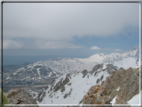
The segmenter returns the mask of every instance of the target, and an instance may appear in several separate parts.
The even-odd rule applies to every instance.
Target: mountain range
[[[127,101],[131,104],[140,104],[140,102],[136,101],[139,103],[133,103],[130,101],[135,95],[139,94],[140,90],[138,90],[142,87],[139,87],[139,67],[126,69],[120,68],[117,71],[117,67],[110,64],[104,65],[106,64],[98,64],[93,67],[93,68],[91,72],[84,70],[82,72],[78,72],[70,74],[65,74],[54,81],[53,81],[51,85],[48,85],[48,87],[38,94],[34,96],[33,96],[36,100],[38,104],[44,104],[51,105],[49,104],[58,105],[63,105],[61,104],[68,105],[72,105],[76,106],[84,104],[128,104]],[[139,101],[139,98],[135,99]]]
[[[31,90],[29,90],[26,92],[36,100],[37,104],[51,104],[55,105],[59,104],[63,104],[67,105],[72,104],[89,104],[88,102],[95,104],[115,104],[113,103],[129,104],[126,102],[132,103],[131,100],[135,95],[139,93],[138,89],[139,85],[138,86],[139,76],[139,65],[141,64],[141,60],[139,61],[139,48],[136,47],[131,50],[127,52],[121,53],[113,53],[108,55],[102,54],[104,53],[99,54],[95,54],[87,58],[59,58],[44,60],[32,63],[31,62],[20,65],[14,66],[4,66],[4,83],[3,81],[4,86],[13,85],[46,85],[46,87],[39,92]],[[128,96],[121,101],[122,93],[126,93],[125,90],[128,90]],[[93,89],[93,95],[96,100],[92,99],[92,94],[87,93],[92,93],[90,89]],[[87,97],[84,96],[87,95]],[[104,99],[102,100],[99,99]],[[89,101],[94,101],[92,102]]]
[[[32,85],[45,84],[49,79],[53,79],[58,78],[64,74],[79,72],[81,72],[84,70],[91,71],[94,66],[98,64],[112,64],[113,66],[117,66],[117,70],[118,69],[121,67],[125,68],[123,69],[127,69],[130,67],[137,67],[135,66],[139,65],[139,48],[136,47],[131,50],[122,54],[120,53],[113,53],[108,55],[102,54],[104,53],[99,54],[95,54],[87,58],[59,58],[44,60],[32,63],[28,62],[30,63],[20,64],[22,65],[9,66],[7,65],[3,67],[3,85]]]

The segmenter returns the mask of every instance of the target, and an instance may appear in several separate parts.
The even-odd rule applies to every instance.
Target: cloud
[[[93,46],[89,49],[94,50],[100,50],[100,48],[96,46]]]
[[[10,40],[7,40],[3,41],[3,49],[19,49],[23,48],[23,43],[19,41]]]
[[[47,47],[54,42],[54,44],[58,44],[60,46],[54,46],[55,48],[58,47],[66,47],[60,45],[60,41],[64,41],[63,45],[64,44],[68,44],[66,45],[70,47],[75,47],[77,46],[68,42],[75,36],[81,37],[88,36],[94,36],[101,37],[112,36],[120,32],[125,28],[129,26],[135,27],[139,25],[139,4],[134,4],[130,3],[124,4],[126,3],[110,3],[104,4],[106,3],[5,3],[3,6],[3,33],[4,39],[8,39],[12,42],[6,44],[6,48],[11,46],[7,44],[13,44],[13,45],[12,49],[16,44],[17,43],[21,45],[15,47],[18,48],[26,46],[18,42],[12,41],[12,39],[17,38],[27,38],[25,39],[33,38],[39,40],[43,40],[43,39],[53,42],[51,43],[44,43],[43,41],[43,45],[47,45]],[[41,46],[40,44],[39,47]]]
[[[3,49],[59,49],[68,48],[75,49],[82,48],[82,46],[71,44],[73,43],[69,43],[62,41],[58,41],[54,42],[56,41],[51,41],[40,39],[36,40],[38,39],[34,39],[29,41],[25,40],[27,41],[19,40],[4,40],[3,43]]]
[[[123,51],[120,49],[114,49],[114,51]]]
[[[39,41],[34,41],[33,44],[36,45],[36,49],[59,49],[68,48],[75,49],[83,47],[81,46],[75,45],[71,43],[69,43],[62,41],[55,41],[41,40],[37,40]],[[33,48],[34,48],[34,47],[33,46]]]

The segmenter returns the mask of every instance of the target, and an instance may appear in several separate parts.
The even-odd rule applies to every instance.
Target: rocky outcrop
[[[103,68],[103,64],[98,64],[94,66],[91,72],[91,74],[92,74],[98,70],[98,69],[102,69]]]
[[[102,85],[96,85],[91,87],[89,91],[87,92],[83,98],[83,104],[102,104],[100,105],[108,104],[112,101],[115,96],[116,98],[115,104],[127,104],[128,101],[134,96],[139,93],[139,68],[130,68],[126,70],[122,68],[121,67],[118,71],[114,71],[110,73],[110,75],[106,78],[107,79],[100,84]],[[141,68],[142,70],[142,65]],[[142,77],[141,78],[142,80]]]
[[[64,87],[68,82],[69,84],[69,81],[71,78],[70,74],[67,74],[65,79],[63,81],[63,77],[58,83],[57,82],[55,86],[53,86],[54,82],[53,82],[51,86],[50,91],[54,90],[54,92],[59,91],[57,90],[61,90],[61,92],[64,92],[65,91],[65,87]]]
[[[82,72],[83,76],[83,79],[87,74],[88,73],[87,70],[83,70]]]
[[[107,102],[108,96],[106,96],[106,89],[99,85],[95,85],[97,86],[92,86],[85,96],[83,98],[83,103],[86,104],[105,104]]]
[[[109,74],[110,73],[113,71],[117,71],[118,67],[111,65],[113,64],[108,64],[106,65],[107,67],[106,68]]]
[[[38,107],[38,106],[35,100],[31,97],[27,95],[24,91],[24,89],[14,89],[10,90],[7,96],[8,99],[10,104],[15,104],[15,106],[21,107],[25,106],[20,104],[34,104],[34,107]]]
[[[109,75],[112,71],[117,71],[118,67],[117,67],[112,64],[108,64],[107,63],[106,68],[103,68],[104,65],[102,64],[99,64],[95,65],[90,73],[94,75],[95,77],[99,72],[104,71],[106,70]]]
[[[45,97],[46,92],[44,90],[42,93],[41,91],[38,95],[37,99],[36,100],[40,102],[44,99],[42,98]]]

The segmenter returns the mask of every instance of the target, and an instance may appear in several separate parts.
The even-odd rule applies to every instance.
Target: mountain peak
[[[134,47],[133,49],[127,52],[123,53],[123,57],[130,57],[128,56],[133,57],[137,57],[135,58],[139,57],[137,56],[139,52],[139,48],[138,47]]]
[[[135,47],[131,50],[138,50],[139,48],[140,47]]]

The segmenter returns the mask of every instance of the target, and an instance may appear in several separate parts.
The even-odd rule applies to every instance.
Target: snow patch
[[[137,105],[141,105],[141,97],[142,89],[141,92],[133,97],[133,98],[128,101],[128,104],[132,105],[130,106]]]
[[[115,90],[119,91],[120,87],[119,87]]]
[[[40,73],[39,69],[41,68],[37,68],[37,72],[40,77]]]
[[[112,107],[115,103],[116,101],[116,97],[117,97],[116,95],[110,103],[112,103]]]

